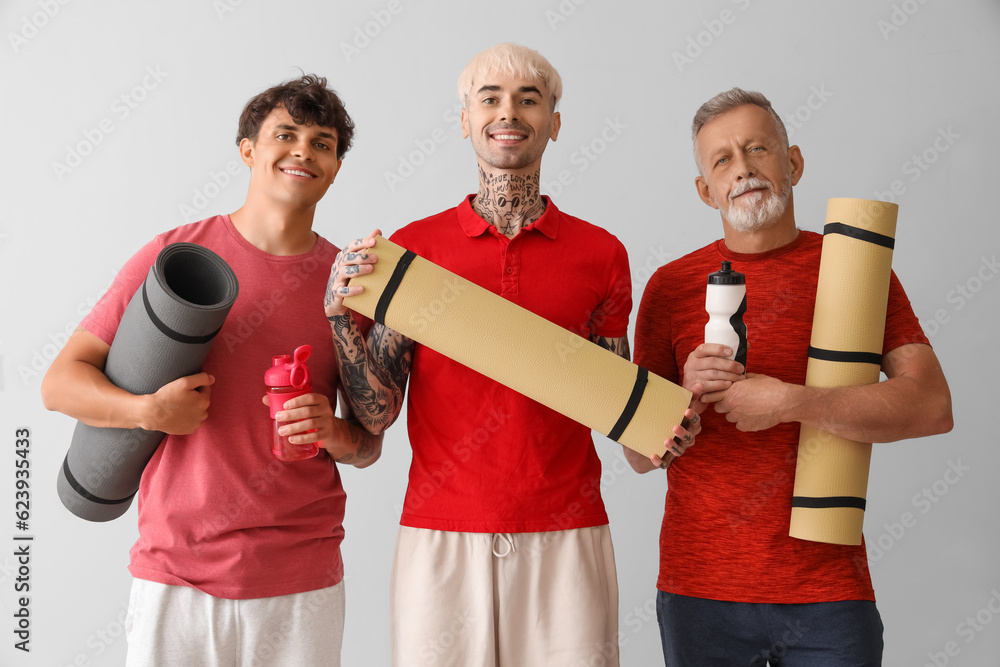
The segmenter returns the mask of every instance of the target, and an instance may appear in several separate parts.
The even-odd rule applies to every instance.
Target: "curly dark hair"
[[[275,107],[283,106],[297,124],[304,125],[313,124],[336,129],[338,139],[337,146],[337,157],[341,160],[351,146],[354,132],[354,124],[337,93],[327,87],[327,78],[304,73],[300,78],[287,81],[264,91],[249,100],[240,116],[236,142],[238,146],[244,137],[256,142],[263,121]]]

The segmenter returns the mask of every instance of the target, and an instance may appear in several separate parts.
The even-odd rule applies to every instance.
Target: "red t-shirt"
[[[671,593],[718,600],[760,603],[802,603],[845,600],[874,600],[864,546],[842,546],[799,540],[788,536],[799,431],[799,423],[782,423],[764,432],[743,433],[710,407],[703,414],[703,430],[693,448],[668,468],[668,490],[660,539],[661,561],[658,589]],[[638,312],[635,347],[635,362],[676,383],[691,351],[704,341],[706,283],[708,274],[719,270],[722,259],[731,261],[733,269],[745,274],[747,287],[748,371],[768,375],[789,383],[804,384],[823,236],[804,230],[787,246],[756,255],[730,252],[721,240],[660,268],[649,281]],[[891,275],[883,353],[907,343],[928,343],[895,274]]]
[[[590,429],[417,343],[409,379],[408,427],[413,456],[401,524],[413,527],[464,532],[537,532],[605,525],[608,521],[600,492],[601,464],[594,447]],[[559,211],[550,200],[542,217],[509,240],[473,212],[469,196],[458,207],[411,224],[393,234],[393,241],[425,258],[585,338],[593,334],[612,338],[626,336],[631,302],[631,283],[626,250],[609,232]],[[536,343],[529,340],[495,340],[496,352],[517,363],[516,348]]]
[[[335,585],[344,577],[340,549],[346,496],[336,466],[323,450],[317,458],[291,463],[278,462],[271,454],[271,424],[268,408],[260,402],[265,390],[262,377],[276,354],[290,354],[299,345],[310,344],[314,350],[308,362],[313,390],[335,399],[337,367],[330,329],[322,305],[329,270],[338,250],[321,236],[310,253],[293,256],[272,256],[254,247],[238,233],[227,216],[218,216],[161,234],[129,260],[105,295],[81,325],[111,345],[127,303],[146,277],[161,248],[177,241],[195,242],[216,252],[232,267],[239,281],[239,295],[202,368],[215,377],[208,418],[194,434],[164,438],[143,473],[137,498],[139,538],[132,549],[129,570],[135,577],[165,584],[190,586],[217,597],[241,599],[286,595]]]

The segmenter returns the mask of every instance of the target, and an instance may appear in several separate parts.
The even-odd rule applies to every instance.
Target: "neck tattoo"
[[[539,191],[540,175],[538,171],[528,175],[486,172],[480,165],[480,184],[479,191],[472,203],[477,214],[487,222],[493,225],[506,237],[513,238],[522,229],[540,218],[545,210],[545,202]]]

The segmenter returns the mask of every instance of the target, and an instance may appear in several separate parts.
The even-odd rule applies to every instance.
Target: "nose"
[[[517,106],[511,98],[507,97],[500,102],[499,115],[500,113],[500,120],[510,122],[518,121],[517,114]]]
[[[752,178],[755,174],[752,166],[747,158],[742,153],[739,156],[735,158],[736,164],[736,175],[737,180],[741,180],[745,178]]]
[[[314,157],[312,144],[310,138],[301,138],[294,146],[292,150],[293,155],[306,160],[313,160]]]

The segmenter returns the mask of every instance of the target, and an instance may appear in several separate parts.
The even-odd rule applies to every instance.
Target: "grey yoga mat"
[[[199,372],[212,344],[237,296],[239,287],[235,274],[222,258],[204,247],[190,243],[175,243],[162,248],[142,285],[129,302],[109,351],[104,372],[112,383],[134,394],[149,394],[175,379]],[[58,475],[57,488],[61,502],[74,514],[89,521],[108,521],[125,514],[138,488],[142,471],[164,436],[162,432],[139,429],[97,428],[78,422],[66,457]]]

